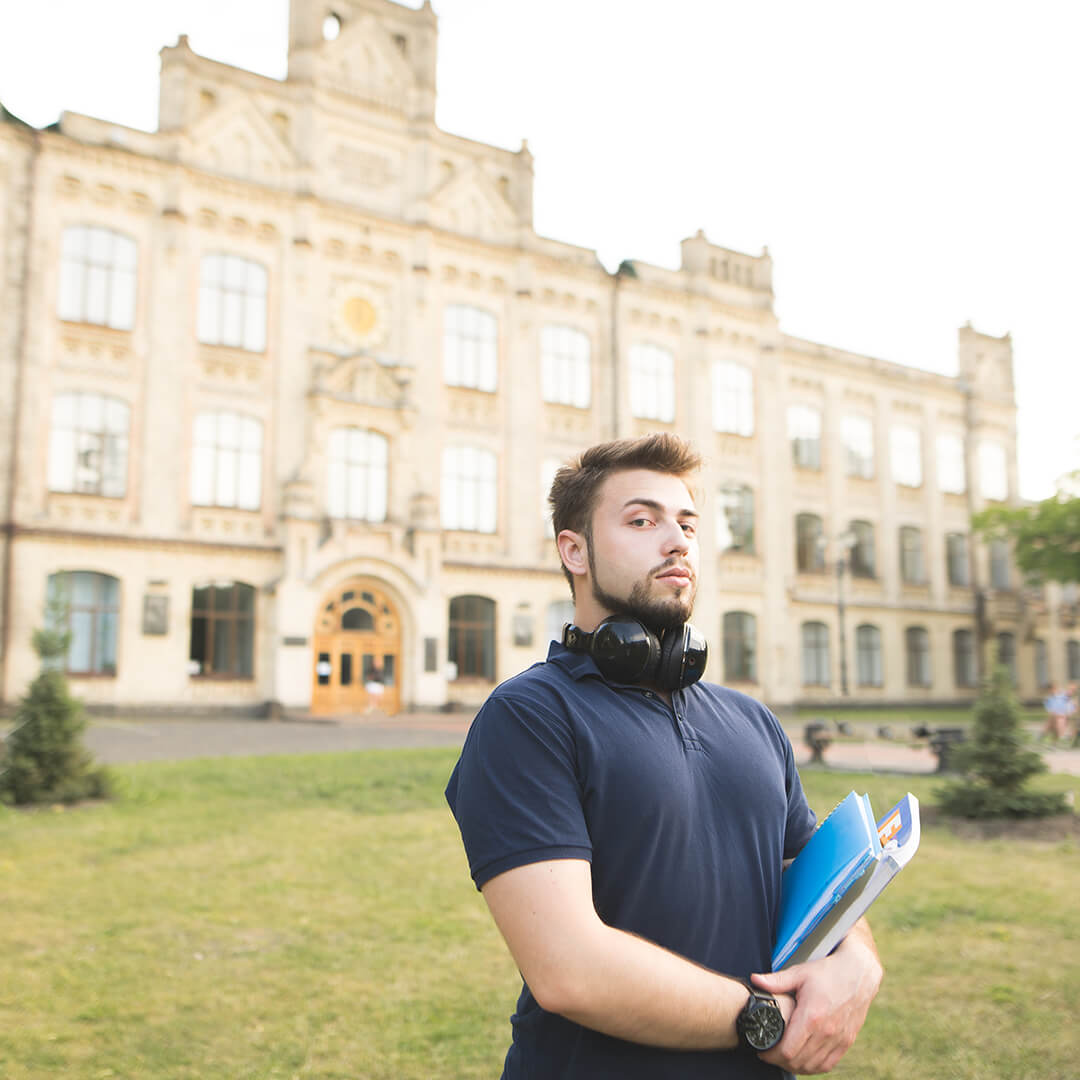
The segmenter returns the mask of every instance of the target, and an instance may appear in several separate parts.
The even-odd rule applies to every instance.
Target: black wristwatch
[[[774,997],[770,994],[747,984],[750,995],[746,1004],[736,1019],[736,1028],[742,1048],[757,1052],[764,1052],[775,1046],[782,1038],[785,1028],[785,1023],[781,1010]]]

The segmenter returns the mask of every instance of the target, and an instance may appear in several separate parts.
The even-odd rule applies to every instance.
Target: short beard
[[[638,582],[632,588],[628,597],[621,598],[605,591],[599,583],[591,543],[588,552],[593,599],[601,606],[615,613],[632,617],[657,634],[679,627],[688,621],[692,610],[696,587],[692,584],[688,605],[676,596],[667,600],[659,600],[649,596],[648,582]]]

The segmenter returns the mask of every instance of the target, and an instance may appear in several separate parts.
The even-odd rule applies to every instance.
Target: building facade
[[[477,704],[495,683],[543,656],[571,610],[544,503],[554,469],[594,441],[667,429],[689,438],[705,454],[703,564],[695,619],[713,643],[708,675],[781,705],[799,702],[945,702],[972,698],[980,665],[996,653],[1014,666],[1021,695],[1035,697],[1044,682],[1080,676],[1074,598],[1025,592],[1005,551],[972,541],[969,515],[988,503],[1017,500],[1012,342],[961,328],[956,379],[800,340],[782,332],[774,312],[770,257],[726,250],[699,234],[683,241],[677,271],[628,260],[612,275],[590,250],[536,235],[532,225],[533,157],[444,133],[434,123],[437,21],[429,3],[418,11],[384,0],[292,1],[288,76],[281,82],[197,56],[183,39],[161,51],[160,129],[150,134],[70,112],[42,131],[0,112],[0,484],[4,521],[0,606],[0,701],[13,702],[37,670],[30,635],[46,619],[62,619],[73,633],[67,664],[76,693],[93,707],[346,713],[367,707],[372,676],[383,681],[385,710]]]

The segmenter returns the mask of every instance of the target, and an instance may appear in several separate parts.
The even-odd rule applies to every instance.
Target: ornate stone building
[[[68,665],[77,694],[94,706],[349,711],[365,707],[372,668],[383,669],[386,709],[478,702],[494,683],[542,656],[570,610],[543,503],[555,467],[593,441],[663,429],[686,435],[705,453],[703,567],[696,619],[713,643],[709,675],[772,701],[951,701],[971,697],[983,645],[1003,651],[1027,697],[1046,679],[1080,675],[1080,637],[1066,605],[1049,610],[1020,590],[1006,553],[970,541],[969,514],[989,500],[1015,500],[1015,417],[1011,341],[960,330],[958,378],[939,376],[789,337],[774,316],[770,257],[727,250],[699,235],[684,240],[678,271],[630,261],[611,275],[592,251],[536,235],[532,225],[533,158],[444,133],[434,123],[437,20],[429,4],[418,10],[382,0],[292,0],[288,76],[280,82],[195,55],[184,37],[161,52],[160,129],[150,134],[70,112],[42,131],[0,112],[0,490],[3,519],[0,698],[11,703],[37,670],[30,639],[51,597],[73,633]]]

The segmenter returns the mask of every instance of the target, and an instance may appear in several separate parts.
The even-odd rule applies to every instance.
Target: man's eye
[[[636,526],[643,526],[651,524],[651,520],[647,518],[639,517],[631,520],[630,524]]]
[[[689,536],[695,535],[696,531],[696,526],[690,522],[684,522],[682,525],[682,529],[685,534]]]

